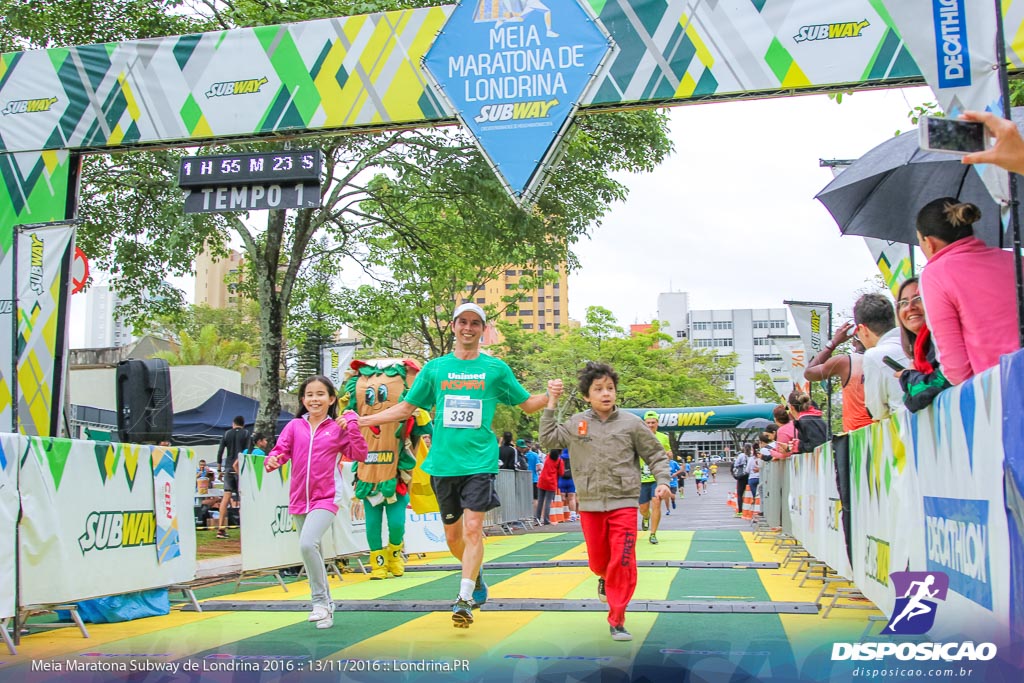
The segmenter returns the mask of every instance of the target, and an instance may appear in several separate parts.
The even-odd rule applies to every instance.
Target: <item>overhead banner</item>
[[[816,302],[806,302],[784,301],[788,306],[804,345],[808,358],[813,358],[820,353],[828,341],[828,330],[831,313],[831,304]]]
[[[321,371],[323,375],[329,378],[336,387],[340,388],[343,384],[351,362],[358,347],[358,342],[346,343],[326,346],[321,349]]]
[[[783,361],[783,368],[788,374],[794,386],[802,391],[807,392],[809,388],[809,383],[804,376],[808,361],[807,352],[801,337],[791,336],[769,336],[772,342]]]
[[[152,455],[153,446],[34,437],[22,437],[28,441],[18,475],[23,509],[19,536],[21,605],[57,604],[190,582],[196,577],[196,543],[194,523],[179,527],[180,555],[158,562]],[[195,476],[192,450],[182,448],[164,449],[174,460],[173,504],[178,510],[192,508]]]
[[[913,247],[902,243],[888,241],[875,238],[864,237],[865,243],[871,254],[872,258],[879,270],[887,287],[895,298],[902,283],[907,279],[913,276],[913,269],[910,258]]]
[[[565,0],[551,3],[491,0],[458,3],[425,56],[423,65],[440,95],[475,138],[485,157],[511,194],[522,202],[534,196],[543,186],[543,172],[593,79],[614,47],[607,34],[579,0]]]
[[[58,429],[63,404],[66,351],[68,344],[68,305],[70,294],[70,266],[73,254],[74,228],[66,225],[23,230],[16,238],[18,246],[18,290],[17,375],[18,417],[21,433],[42,436],[54,436]]]
[[[20,505],[18,490],[18,469],[25,443],[24,439],[14,434],[2,433],[0,437],[0,620],[14,616],[16,611],[16,564],[16,530]]]

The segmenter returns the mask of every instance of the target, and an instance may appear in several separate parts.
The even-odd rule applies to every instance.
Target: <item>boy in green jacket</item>
[[[578,390],[592,407],[559,425],[555,415],[556,404],[564,389],[561,379],[548,382],[548,402],[540,420],[540,439],[544,448],[567,448],[571,449],[580,518],[587,548],[589,568],[598,576],[598,597],[609,605],[608,620],[612,640],[631,641],[633,636],[624,628],[625,610],[635,590],[637,575],[635,552],[637,511],[640,488],[640,461],[645,462],[656,479],[655,506],[669,497],[670,470],[664,448],[639,417],[616,409],[618,375],[608,364],[589,362],[578,374]]]

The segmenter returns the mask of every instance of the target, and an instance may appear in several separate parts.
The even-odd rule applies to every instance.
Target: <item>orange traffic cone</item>
[[[754,500],[753,507],[753,516],[757,517],[761,516],[761,497],[757,496]]]
[[[753,507],[754,501],[749,486],[744,490],[743,503],[743,511],[742,516],[744,519],[751,520],[753,513]]]
[[[727,504],[732,510],[737,510],[737,504],[736,495],[735,491],[731,491],[728,497]]]
[[[557,524],[565,521],[564,506],[560,494],[556,493],[550,509],[549,517],[552,524]]]

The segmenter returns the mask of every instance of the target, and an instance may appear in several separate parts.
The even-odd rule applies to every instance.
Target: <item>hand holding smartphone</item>
[[[989,138],[983,123],[971,121],[924,116],[919,121],[919,145],[922,150],[955,154],[967,154],[983,151],[989,147]]]
[[[907,369],[898,362],[892,358],[886,355],[882,359],[883,363],[896,372],[900,372]]]

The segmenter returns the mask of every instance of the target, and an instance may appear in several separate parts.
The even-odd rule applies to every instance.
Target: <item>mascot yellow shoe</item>
[[[394,577],[401,577],[404,573],[404,558],[402,552],[402,545],[397,545],[389,544],[387,551],[387,569]]]
[[[371,580],[378,579],[387,579],[387,568],[385,560],[385,551],[380,550],[378,551],[371,551],[370,555],[371,571]]]

